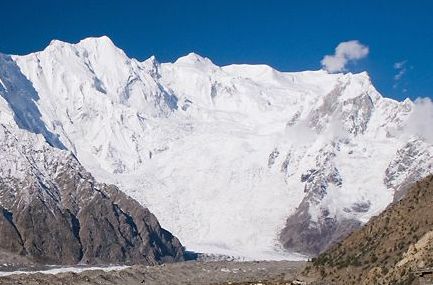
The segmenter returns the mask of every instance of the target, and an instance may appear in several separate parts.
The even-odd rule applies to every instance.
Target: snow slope
[[[0,90],[0,241],[1,254],[0,260],[17,265],[30,263],[41,264],[117,264],[128,263],[155,264],[184,260],[184,250],[182,244],[166,230],[162,229],[154,215],[147,209],[112,185],[100,183],[83,167],[72,153],[67,150],[56,134],[50,131],[41,119],[42,115],[36,103],[40,99],[31,82],[27,80],[10,56],[0,54],[0,74],[4,86]]]
[[[69,149],[98,180],[115,184],[156,214],[162,225],[176,235],[189,250],[259,259],[300,258],[292,252],[284,250],[278,238],[288,217],[307,207],[307,228],[320,228],[326,226],[323,221],[330,218],[336,221],[351,219],[364,222],[384,209],[393,199],[394,193],[408,176],[411,181],[432,171],[432,155],[420,167],[417,161],[401,157],[408,145],[415,145],[416,151],[433,155],[432,145],[404,126],[416,105],[409,100],[399,102],[382,97],[374,88],[367,73],[330,74],[324,71],[280,72],[264,65],[233,65],[220,67],[193,52],[173,63],[160,63],[153,57],[143,62],[129,58],[106,37],[85,39],[76,44],[54,41],[43,51],[12,58],[35,89],[37,97],[27,99],[36,105],[38,118],[43,122],[44,132],[40,131],[51,144]],[[392,171],[393,161],[405,160],[407,167],[401,171]]]

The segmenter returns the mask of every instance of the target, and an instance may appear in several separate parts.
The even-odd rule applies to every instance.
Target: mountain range
[[[392,202],[401,199],[411,183],[433,172],[433,142],[427,126],[433,121],[422,112],[431,103],[425,100],[399,102],[382,96],[375,88],[367,72],[331,74],[325,71],[281,72],[265,65],[216,65],[211,60],[192,53],[178,59],[173,63],[161,63],[154,57],[141,61],[129,57],[107,37],[85,39],[75,44],[54,40],[42,51],[23,56],[0,55],[1,180],[0,203],[4,214],[1,225],[16,238],[10,248],[36,255],[41,246],[27,246],[34,240],[41,240],[33,233],[30,238],[20,228],[19,218],[26,224],[42,208],[40,219],[45,222],[50,213],[61,212],[62,219],[49,224],[63,235],[68,227],[68,237],[74,244],[65,254],[68,261],[96,261],[95,245],[105,238],[88,237],[96,226],[105,227],[94,215],[111,215],[107,227],[116,226],[116,244],[121,244],[117,252],[105,251],[104,261],[119,258],[123,260],[141,259],[145,255],[134,256],[136,247],[142,252],[152,251],[156,259],[180,260],[184,250],[177,238],[161,228],[149,210],[156,215],[162,226],[175,235],[188,250],[253,259],[301,259],[321,252],[381,212]],[[55,249],[50,256],[54,261],[63,260]],[[77,220],[81,230],[74,228]],[[85,244],[88,238],[95,244]],[[150,250],[145,244],[153,244]]]

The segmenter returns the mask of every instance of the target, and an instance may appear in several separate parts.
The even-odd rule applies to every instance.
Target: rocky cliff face
[[[355,97],[345,98],[349,82],[344,85],[340,84],[324,97],[323,101],[319,107],[311,111],[307,118],[311,128],[315,129],[319,134],[325,132],[332,120],[336,120],[337,126],[331,127],[337,134],[333,139],[325,143],[317,152],[312,154],[314,158],[314,166],[301,174],[300,179],[304,186],[305,196],[297,208],[295,214],[288,218],[285,226],[280,234],[280,239],[285,247],[312,255],[316,255],[343,238],[367,221],[369,213],[379,213],[386,202],[387,197],[391,192],[395,200],[400,199],[405,193],[409,185],[431,173],[433,161],[433,148],[428,142],[416,137],[412,137],[404,144],[399,144],[398,148],[376,145],[377,149],[373,150],[366,142],[366,138],[371,130],[375,129],[375,137],[377,132],[404,128],[404,121],[411,107],[405,103],[392,111],[388,110],[380,110],[383,105],[389,105],[381,99],[373,103],[374,98],[373,94],[365,93],[355,93]],[[351,194],[358,195],[360,191],[365,193],[367,187],[372,187],[371,191],[382,191],[382,201],[373,202],[371,198],[354,199],[348,204],[349,199],[343,197]],[[382,155],[387,152],[392,148],[397,152],[386,158]],[[374,173],[375,163],[381,164],[379,172]],[[393,135],[388,133],[384,136],[391,142]],[[383,125],[377,126],[378,115],[383,117],[380,120]],[[290,164],[285,162],[281,165],[286,168]],[[351,160],[349,164],[352,169],[344,169]],[[366,158],[371,164],[364,164]],[[346,205],[338,206],[339,201]],[[379,161],[373,162],[375,156]],[[356,164],[357,159],[361,164]],[[361,185],[362,180],[366,185]],[[378,204],[383,204],[378,209]],[[395,113],[391,117],[389,113]],[[366,179],[362,176],[371,178]]]
[[[146,208],[120,191],[117,187],[97,182],[90,173],[85,170],[70,152],[56,148],[47,144],[43,136],[34,134],[19,128],[5,102],[1,100],[0,109],[1,122],[0,129],[0,246],[3,252],[24,256],[38,263],[49,264],[104,264],[133,263],[156,264],[163,262],[171,262],[183,260],[184,250],[178,239],[161,227],[153,214]]]

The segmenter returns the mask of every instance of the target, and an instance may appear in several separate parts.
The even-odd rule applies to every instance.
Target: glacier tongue
[[[419,167],[409,160],[402,173],[396,173],[394,163],[407,147],[409,134],[402,128],[414,105],[410,101],[400,102],[382,97],[374,88],[367,74],[329,74],[325,71],[281,72],[264,65],[233,65],[221,67],[196,54],[190,54],[172,63],[159,63],[154,57],[142,62],[129,58],[106,37],[86,39],[76,44],[55,41],[42,52],[12,58],[36,90],[38,98],[33,100],[48,131],[59,136],[60,140],[98,180],[115,184],[154,212],[162,225],[179,237],[189,250],[259,259],[301,258],[282,249],[279,234],[285,227],[287,218],[303,211],[300,234],[311,228],[323,229],[331,218],[334,224],[344,220],[365,221],[385,208],[392,200],[397,181],[405,181],[403,177],[424,176],[432,170],[431,160]],[[431,144],[413,144],[420,152],[433,153]],[[294,251],[307,249],[292,242]]]

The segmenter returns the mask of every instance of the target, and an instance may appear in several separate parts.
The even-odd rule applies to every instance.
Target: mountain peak
[[[152,56],[142,62],[142,66],[145,67],[148,72],[153,75],[156,75],[158,72],[160,65],[159,61],[158,61],[154,55],[152,55]]]
[[[159,62],[155,56],[156,55],[152,55],[152,56],[142,62],[144,63],[152,65],[159,65]]]
[[[363,72],[355,73],[350,73],[351,77],[357,78],[357,79],[362,81],[365,82],[371,83],[371,78],[367,71],[361,71]]]
[[[52,47],[58,46],[62,46],[66,44],[70,44],[69,43],[56,39],[52,39],[54,40],[51,40],[48,46],[47,47],[47,48]]]
[[[77,47],[82,48],[90,52],[96,52],[100,53],[102,51],[106,53],[112,54],[120,52],[124,54],[123,50],[117,47],[113,42],[108,36],[103,36],[99,37],[89,37],[82,40],[77,43],[71,43],[56,39],[51,41],[47,48],[44,50],[50,50],[55,49],[62,50],[65,48],[71,48]]]
[[[102,36],[98,37],[90,37],[80,40],[76,45],[90,45],[88,44],[96,45],[115,46],[112,40],[107,36]],[[57,39],[52,39],[49,45],[50,46],[74,45],[76,44],[71,43]]]
[[[102,46],[100,45],[107,46],[115,46],[112,40],[107,36],[103,35],[104,36],[96,37],[89,37],[82,40],[77,44],[90,44],[97,45]]]
[[[208,58],[207,57],[203,57],[197,53],[191,52],[185,56],[178,58],[175,62],[175,64],[197,65],[214,65],[212,61]]]

